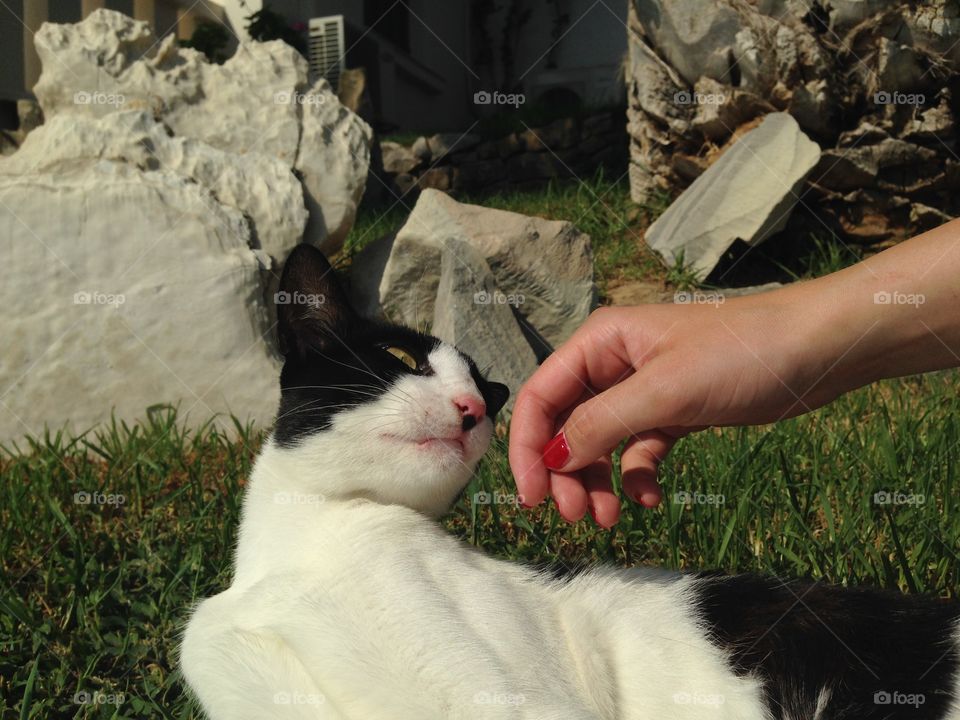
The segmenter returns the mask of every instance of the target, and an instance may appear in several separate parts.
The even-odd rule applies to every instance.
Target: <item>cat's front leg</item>
[[[229,600],[225,593],[201,603],[192,617],[185,634],[181,648],[181,669],[188,684],[210,720],[346,720],[305,669],[297,656],[279,636],[268,630],[253,631],[241,629],[234,623]]]

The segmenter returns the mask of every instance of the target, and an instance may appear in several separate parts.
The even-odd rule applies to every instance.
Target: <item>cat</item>
[[[745,576],[672,573],[664,570],[599,568],[560,577],[522,565],[492,558],[445,532],[436,521],[455,503],[492,438],[494,417],[507,399],[507,387],[485,379],[471,359],[450,345],[410,329],[363,318],[354,311],[323,253],[301,244],[286,261],[279,287],[288,303],[278,305],[279,342],[284,357],[278,418],[255,463],[244,499],[232,585],[194,608],[182,639],[180,665],[185,681],[211,720],[330,719],[635,719],[839,720],[960,718],[957,674],[960,651],[957,604],[881,591]]]

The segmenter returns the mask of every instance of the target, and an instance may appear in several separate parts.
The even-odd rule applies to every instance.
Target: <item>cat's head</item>
[[[281,375],[281,401],[273,437],[275,446],[319,484],[308,489],[335,498],[365,497],[392,504],[402,504],[436,516],[447,509],[464,487],[492,438],[494,417],[508,399],[508,387],[485,379],[471,358],[438,339],[401,326],[365,319],[355,312],[323,253],[304,243],[293,250],[284,267],[277,296],[279,344],[285,359]]]

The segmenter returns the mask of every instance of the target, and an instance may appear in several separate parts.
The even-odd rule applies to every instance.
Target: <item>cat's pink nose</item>
[[[486,407],[484,402],[481,398],[474,395],[464,395],[453,398],[453,402],[461,414],[462,418],[462,427],[463,431],[468,431],[477,425],[486,413]]]

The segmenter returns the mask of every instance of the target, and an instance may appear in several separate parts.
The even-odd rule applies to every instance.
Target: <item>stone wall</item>
[[[622,110],[604,112],[581,118],[563,118],[544,126],[510,134],[495,140],[485,140],[474,134],[445,133],[419,138],[410,146],[388,141],[381,142],[385,181],[397,197],[428,188],[438,189],[453,195],[482,195],[504,190],[523,190],[541,187],[553,179],[585,178],[592,175],[601,166],[617,176],[625,172],[628,141]]]

